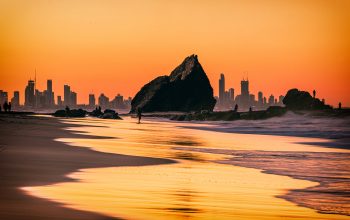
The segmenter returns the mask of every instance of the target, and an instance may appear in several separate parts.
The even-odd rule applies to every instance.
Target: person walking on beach
[[[234,108],[234,112],[237,112],[238,110],[238,105],[236,104]]]
[[[8,108],[8,104],[6,100],[4,104],[3,103],[4,112],[7,112]]]
[[[139,125],[141,122],[142,112],[141,108],[137,108],[137,112],[138,122]]]
[[[339,102],[338,107],[339,110],[343,109],[342,108],[342,104],[343,103]]]

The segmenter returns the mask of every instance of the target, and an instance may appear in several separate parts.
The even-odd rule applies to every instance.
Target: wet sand
[[[111,216],[133,219],[293,219],[350,219],[339,211],[344,209],[340,202],[347,203],[346,198],[338,197],[340,201],[327,208],[338,208],[338,215],[317,213],[317,207],[312,207],[300,202],[313,198],[296,196],[297,202],[287,197],[291,192],[311,189],[319,185],[319,181],[299,178],[288,174],[288,167],[300,173],[311,162],[310,166],[317,166],[319,155],[333,157],[335,163],[340,153],[350,153],[343,149],[332,149],[307,144],[313,142],[328,143],[326,139],[317,139],[260,135],[232,134],[199,130],[195,128],[202,125],[191,124],[192,129],[185,129],[182,124],[163,121],[146,121],[139,125],[129,119],[120,121],[89,119],[65,120],[69,124],[76,124],[80,126],[68,128],[73,132],[104,137],[112,136],[116,139],[64,138],[56,140],[78,147],[87,147],[97,151],[175,160],[179,163],[164,165],[132,167],[119,167],[83,169],[68,175],[79,182],[68,181],[37,187],[22,187],[21,189],[31,195],[56,201],[74,209],[91,211]],[[311,155],[309,160],[293,162],[298,169],[286,163],[286,158],[297,158],[301,151]],[[276,167],[285,168],[285,173],[271,172],[266,171],[269,164],[264,163],[270,163]],[[317,199],[321,203],[329,198],[321,193]],[[232,152],[241,153],[232,159],[236,164],[230,163]],[[311,169],[316,177],[324,170]],[[345,167],[341,168],[334,166],[340,172],[333,175],[339,175]],[[261,155],[256,155],[260,151],[266,151]],[[250,160],[247,155],[255,155]],[[277,165],[285,162],[285,167]],[[233,159],[243,157],[237,162]],[[333,174],[330,169],[326,175]],[[335,164],[331,162],[330,168]]]
[[[292,178],[312,181],[318,183],[317,185],[301,189],[291,189],[286,194],[278,196],[279,197],[295,203],[301,206],[314,209],[321,213],[332,214],[350,215],[350,162],[349,164],[350,153],[336,152],[287,152],[265,151],[242,151],[226,150],[185,148],[176,148],[178,149],[218,154],[229,155],[233,158],[215,161],[219,163],[258,169],[262,169],[264,173],[273,174],[292,177]]]
[[[77,181],[66,176],[81,169],[124,166],[137,166],[173,163],[173,161],[166,159],[160,159],[145,157],[129,156],[117,154],[98,152],[88,148],[75,147],[53,140],[59,138],[86,138],[85,134],[74,134],[64,128],[79,126],[75,125],[62,124],[59,119],[45,117],[41,117],[22,115],[13,115],[0,114],[0,219],[33,219],[37,220],[48,219],[116,219],[103,214],[98,214],[88,211],[81,211],[65,207],[63,204],[54,201],[31,196],[24,193],[20,188],[23,187],[48,185],[60,182],[64,182]],[[96,139],[100,138],[89,135],[88,139]]]

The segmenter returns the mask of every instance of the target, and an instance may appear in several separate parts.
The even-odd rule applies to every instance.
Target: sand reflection
[[[275,219],[287,218],[328,219],[348,219],[347,216],[321,214],[311,209],[298,206],[281,198],[276,197],[286,194],[290,189],[301,189],[316,186],[316,182],[294,179],[289,177],[263,173],[256,169],[213,163],[212,161],[226,159],[227,155],[214,154],[206,152],[195,152],[183,149],[174,149],[180,147],[222,149],[259,150],[264,147],[273,150],[286,150],[291,148],[295,150],[302,149],[312,151],[339,151],[335,149],[326,149],[313,146],[294,144],[302,140],[295,138],[289,142],[282,137],[270,137],[266,139],[258,136],[246,135],[223,134],[210,131],[202,131],[180,128],[174,123],[150,121],[137,126],[132,120],[126,120],[122,122],[95,120],[73,120],[68,122],[86,125],[86,127],[73,127],[75,132],[85,132],[95,135],[114,137],[119,139],[59,139],[74,146],[90,147],[96,150],[130,155],[167,158],[173,159],[179,162],[174,164],[151,166],[99,168],[82,170],[68,176],[80,181],[60,183],[47,186],[22,188],[33,195],[54,200],[72,208],[92,211],[118,217],[130,219]],[[89,125],[102,125],[105,127],[89,127]]]

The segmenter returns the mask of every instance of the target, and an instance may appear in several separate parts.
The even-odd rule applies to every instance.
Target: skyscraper
[[[104,109],[109,107],[109,98],[107,97],[102,93],[99,97],[98,102],[100,107]]]
[[[95,99],[95,95],[93,94],[89,94],[89,107],[93,108],[94,106],[95,108],[96,103]]]
[[[31,107],[31,108],[35,107],[35,82],[33,80],[29,80],[27,85],[25,89],[25,106],[27,107]]]
[[[281,105],[283,105],[283,101],[284,97],[285,96],[281,95],[280,94],[278,104]]]
[[[57,104],[60,108],[61,106],[62,108],[63,104],[61,96],[57,96]]]
[[[244,80],[241,81],[241,88],[240,105],[244,108],[246,108],[250,107],[250,103],[249,88],[249,82],[250,81],[242,79]]]
[[[260,90],[258,93],[258,104],[261,108],[263,105],[263,94]]]
[[[8,102],[8,93],[2,90],[0,90],[0,103],[1,107],[5,102]]]
[[[70,102],[71,96],[70,86],[68,85],[64,85],[64,105],[69,106],[70,106],[71,100]]]
[[[219,85],[219,101],[221,105],[224,104],[225,96],[225,77],[223,73],[220,74]]]
[[[275,99],[273,95],[270,95],[268,102],[269,105],[271,106],[275,104]]]
[[[229,90],[229,97],[230,101],[232,101],[233,102],[235,97],[234,94],[234,90],[235,89],[231,88]]]
[[[14,109],[18,108],[20,104],[19,93],[19,91],[14,91],[14,94],[12,100],[11,98],[11,103]]]
[[[70,106],[72,107],[76,107],[77,105],[77,93],[72,91],[71,90],[70,97]]]
[[[244,80],[244,78],[241,82],[241,95],[243,96],[247,96],[248,98],[249,94],[249,82],[248,80]]]
[[[47,103],[45,104],[49,107],[52,107],[54,104],[54,96],[52,88],[52,80],[48,79],[50,80],[47,80],[47,84],[46,97],[47,95],[46,99]]]

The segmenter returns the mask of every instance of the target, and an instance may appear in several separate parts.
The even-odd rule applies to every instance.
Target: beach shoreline
[[[0,114],[0,191],[1,195],[0,200],[0,219],[93,219],[115,219],[115,218],[86,211],[81,211],[67,208],[62,204],[52,201],[31,196],[24,193],[20,188],[25,187],[46,185],[61,182],[77,181],[68,177],[67,174],[86,168],[95,168],[125,166],[139,166],[165,164],[175,162],[171,160],[145,157],[129,156],[117,154],[98,152],[88,148],[71,146],[54,140],[58,138],[82,138],[87,135],[81,134],[76,134],[64,128],[78,126],[62,123],[61,124],[60,119],[49,117],[40,117],[24,114]],[[88,136],[88,138],[102,138],[100,137]]]

